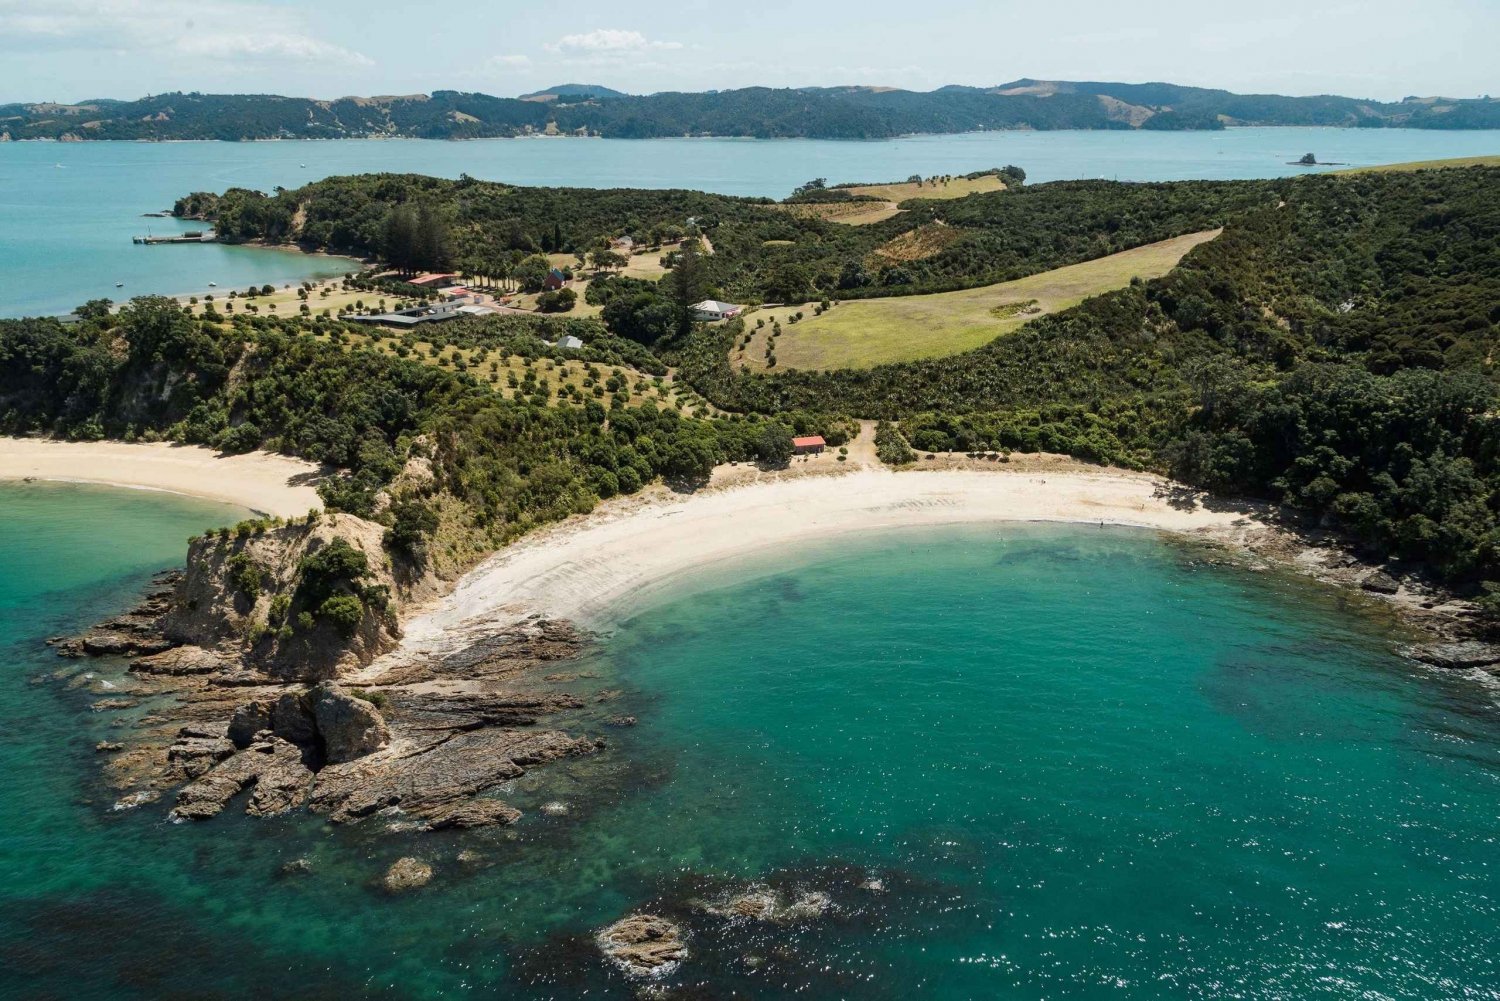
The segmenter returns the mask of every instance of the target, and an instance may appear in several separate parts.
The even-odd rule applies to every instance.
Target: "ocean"
[[[0,145],[0,316],[64,314],[88,299],[191,293],[285,283],[338,275],[358,267],[354,261],[272,250],[216,245],[136,246],[132,235],[173,233],[201,226],[142,215],[167,209],[184,193],[241,186],[270,191],[279,186],[296,187],[329,175],[384,171],[475,177],[527,185],[679,187],[736,195],[784,198],[798,185],[817,176],[838,182],[902,180],[913,174],[963,173],[1015,163],[1034,181],[1097,177],[1139,181],[1289,176],[1307,171],[1287,163],[1311,151],[1321,160],[1359,165],[1500,154],[1500,131],[1296,128],[1249,128],[1212,132],[1098,131],[1000,132],[914,137],[882,141],[702,139],[615,140],[545,139],[467,141],[357,140],[238,143],[11,143]]]
[[[713,566],[681,577],[616,623],[576,667],[580,695],[609,698],[638,725],[609,732],[605,754],[537,769],[504,794],[527,813],[513,829],[424,835],[387,833],[378,819],[342,829],[305,814],[255,821],[233,810],[200,826],[167,823],[165,802],[117,812],[92,747],[129,731],[114,724],[150,707],[90,712],[96,698],[131,693],[121,665],[60,661],[41,641],[124,608],[153,571],[180,562],[187,535],[240,516],[235,509],[159,494],[53,484],[0,484],[0,977],[3,998],[635,997],[634,988],[599,962],[589,938],[599,926],[644,906],[688,923],[691,955],[672,980],[687,996],[921,998],[1494,998],[1500,930],[1495,821],[1500,778],[1500,723],[1493,691],[1469,678],[1422,669],[1396,654],[1406,634],[1363,600],[1290,576],[1220,565],[1200,546],[1138,529],[1015,524],[875,534]],[[751,884],[832,901],[820,916],[779,926],[709,917],[697,903]],[[393,898],[377,886],[386,865],[415,854],[437,870],[429,887]]]

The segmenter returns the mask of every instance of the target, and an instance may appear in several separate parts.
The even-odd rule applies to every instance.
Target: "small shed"
[[[555,291],[564,288],[568,283],[567,277],[560,269],[552,268],[544,281],[544,288],[549,291]]]
[[[826,447],[825,439],[820,435],[794,437],[792,441],[794,454],[818,454],[823,452]]]

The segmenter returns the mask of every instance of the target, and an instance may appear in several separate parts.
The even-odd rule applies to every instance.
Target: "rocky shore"
[[[262,817],[304,808],[343,825],[383,816],[418,831],[512,825],[522,812],[496,795],[499,788],[550,762],[595,754],[606,746],[596,730],[622,723],[601,693],[587,690],[588,678],[557,672],[557,664],[583,651],[588,639],[569,624],[532,617],[489,635],[468,649],[446,657],[387,658],[372,674],[364,670],[375,655],[391,647],[389,618],[310,660],[309,671],[288,670],[287,660],[243,640],[224,610],[235,605],[213,563],[200,554],[189,570],[158,574],[138,606],[78,636],[50,639],[60,657],[126,660],[127,677],[94,690],[111,694],[91,703],[101,713],[140,708],[140,714],[116,716],[119,737],[98,743],[106,777],[118,793],[116,809],[139,808],[166,800],[168,816],[177,821],[206,821],[242,801],[245,813]]]

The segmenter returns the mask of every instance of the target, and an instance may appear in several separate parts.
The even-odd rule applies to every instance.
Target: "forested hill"
[[[1250,95],[1160,83],[1135,84],[1022,80],[991,88],[948,86],[928,93],[873,87],[778,89],[760,87],[702,93],[660,93],[635,97],[600,87],[570,84],[519,99],[450,91],[403,96],[321,100],[270,95],[163,94],[134,101],[99,99],[72,105],[41,103],[0,105],[0,139],[128,140],[401,137],[456,139],[555,133],[637,138],[696,135],[849,139],[1008,129],[1218,129],[1233,125],[1305,125],[1450,129],[1500,128],[1500,101],[1488,99],[1411,98],[1389,104],[1334,96],[1297,97]]]

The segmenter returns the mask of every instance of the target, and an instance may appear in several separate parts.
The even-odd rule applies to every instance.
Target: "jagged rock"
[[[1406,651],[1407,655],[1426,664],[1449,669],[1461,669],[1485,667],[1500,664],[1500,646],[1473,640],[1467,641],[1415,646]]]
[[[302,751],[294,745],[275,736],[229,756],[199,778],[180,789],[172,815],[175,819],[204,819],[217,815],[235,795],[248,787],[253,788],[246,812],[257,817],[283,812],[303,803],[313,774],[302,762]]]
[[[183,646],[172,648],[161,653],[140,657],[131,664],[130,669],[132,673],[179,677],[212,674],[227,667],[228,663],[224,658],[196,646]]]
[[[624,728],[636,726],[637,722],[637,718],[632,715],[617,715],[606,720],[607,725]]]
[[[425,886],[433,877],[433,869],[431,865],[415,858],[405,857],[394,862],[386,872],[383,882],[386,889],[392,892],[401,892]]]
[[[137,700],[126,698],[106,698],[95,701],[90,708],[95,712],[114,711],[134,708],[139,704]]]
[[[307,857],[299,857],[283,864],[280,869],[280,873],[287,876],[296,875],[304,875],[312,872],[313,868],[312,862]]]
[[[344,763],[370,754],[387,746],[390,741],[390,732],[382,716],[372,704],[356,697],[335,686],[324,686],[317,691],[313,707],[313,714],[318,735],[322,741],[326,761],[330,764]]]
[[[462,693],[436,696],[424,696],[419,699],[398,697],[396,704],[401,711],[404,728],[437,731],[503,726],[508,727],[530,726],[546,715],[582,707],[583,703],[578,697],[565,693],[551,693],[496,695],[477,693]]]
[[[234,746],[242,749],[248,747],[255,739],[258,733],[271,730],[270,708],[268,703],[260,700],[253,700],[237,707],[231,716],[227,731],[227,736]]]
[[[121,751],[124,745],[118,742],[100,741],[95,744],[95,751],[98,753],[107,753]]]
[[[1377,570],[1366,576],[1361,582],[1361,586],[1364,590],[1376,593],[1390,595],[1396,594],[1400,589],[1400,583],[1392,576],[1382,571]]]
[[[275,735],[293,744],[309,747],[315,745],[317,736],[316,724],[309,705],[309,699],[302,694],[294,692],[285,692],[272,702],[269,708],[270,728]]]
[[[569,814],[570,810],[569,806],[563,802],[554,800],[544,803],[540,808],[540,812],[545,815],[555,817],[565,816]]]
[[[490,826],[509,826],[521,817],[521,811],[498,799],[478,799],[469,801],[445,805],[426,815],[425,829],[431,831],[446,829],[471,829]]]
[[[222,737],[182,737],[167,749],[166,756],[176,775],[188,780],[198,778],[235,753],[235,744]]]
[[[689,952],[682,929],[671,921],[655,915],[637,914],[625,918],[601,930],[596,937],[596,944],[606,959],[630,977],[662,977],[669,974],[688,958]]]
[[[171,648],[174,644],[163,638],[102,629],[89,632],[80,639],[82,652],[95,656],[149,654],[161,653]],[[58,648],[60,653],[73,649],[68,643]]]
[[[338,823],[355,822],[382,809],[398,806],[412,813],[427,813],[488,791],[525,773],[525,767],[557,759],[594,753],[603,743],[585,738],[573,738],[562,732],[489,728],[472,732],[446,733],[425,747],[398,755],[386,751],[345,763],[329,765],[319,772],[308,806]]]

